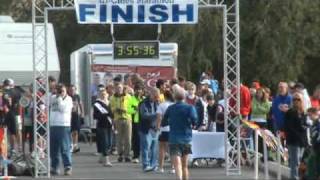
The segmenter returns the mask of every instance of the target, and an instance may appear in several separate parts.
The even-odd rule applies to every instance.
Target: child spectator
[[[196,95],[196,85],[193,83],[189,81],[187,81],[186,84],[187,95],[185,100],[187,104],[192,105],[194,106],[196,103],[198,99],[198,97]]]
[[[215,103],[214,96],[213,94],[210,94],[206,96],[206,99],[208,104],[207,108],[208,116],[208,131],[215,132],[216,132],[216,118],[217,108],[217,104]]]

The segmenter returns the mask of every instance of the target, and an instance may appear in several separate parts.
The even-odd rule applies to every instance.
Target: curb
[[[277,163],[272,161],[268,161],[269,171],[269,179],[275,179],[277,178],[278,170],[278,165]],[[286,179],[290,179],[290,168],[286,166],[282,165],[281,166],[281,179],[288,180]],[[259,165],[259,172],[265,173],[264,172],[264,163],[260,162]],[[270,177],[275,177],[273,178]]]

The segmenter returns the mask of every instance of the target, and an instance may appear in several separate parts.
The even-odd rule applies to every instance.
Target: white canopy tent
[[[30,85],[33,81],[33,70],[32,39],[32,23],[0,23],[0,81],[1,81],[7,78],[10,78],[14,80],[16,85],[23,86]],[[54,32],[52,24],[48,24],[48,68],[49,74],[57,78],[59,77],[60,69],[58,54],[56,45]]]

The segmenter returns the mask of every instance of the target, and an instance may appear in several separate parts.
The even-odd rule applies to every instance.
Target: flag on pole
[[[262,137],[266,143],[266,145],[274,151],[277,151],[277,147],[279,146],[281,156],[283,157],[286,162],[288,159],[288,154],[286,150],[282,145],[281,143],[279,144],[275,136],[270,130],[259,127],[260,126],[255,123],[247,120],[241,120],[243,124],[247,127],[257,131],[258,135]]]
[[[244,123],[243,124],[250,128],[255,130],[260,128],[256,123],[248,121],[249,120],[240,120]]]

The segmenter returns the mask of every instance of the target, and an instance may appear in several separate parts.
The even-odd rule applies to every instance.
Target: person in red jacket
[[[320,110],[320,86],[317,86],[313,93],[313,95],[314,96],[310,97],[312,107],[316,108],[316,109]]]
[[[248,87],[242,84],[241,83],[240,90],[240,114],[242,117],[242,119],[248,119],[249,113],[250,115],[251,107],[251,96],[250,91]],[[230,106],[232,107],[236,106],[236,101],[234,99],[230,99]],[[234,94],[236,93],[236,89],[233,89],[232,92],[232,94]]]
[[[241,117],[239,117],[243,120],[248,120],[249,115],[251,110],[251,95],[250,91],[248,87],[242,84],[241,83],[240,90],[240,113]],[[243,138],[249,139],[243,143],[241,143],[241,149],[245,149],[243,148],[248,147],[251,149],[253,148],[253,143],[251,140],[250,136],[252,133],[250,129],[245,127],[241,127],[240,132],[240,136]],[[231,107],[235,107],[236,106],[236,102],[235,99],[231,99],[230,102],[229,101]],[[236,93],[236,89],[234,89],[230,92],[237,97]],[[236,114],[230,114],[233,116]],[[234,130],[238,127],[233,127],[235,128]]]
[[[251,95],[250,91],[248,87],[242,84],[241,83],[240,92],[240,114],[241,114],[243,119],[248,119],[249,113],[250,115],[251,107]]]

